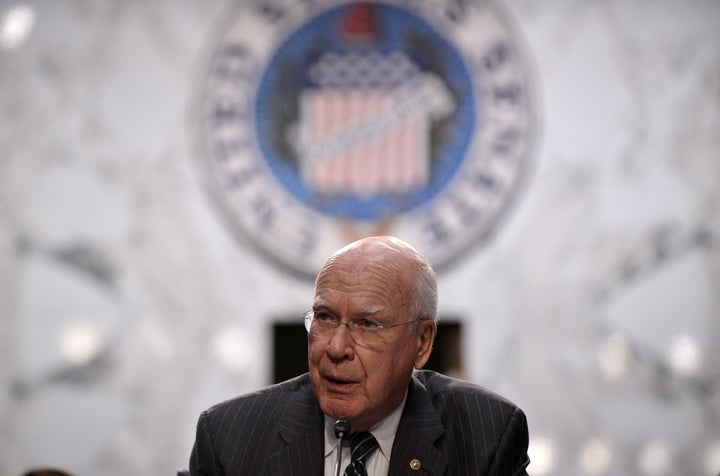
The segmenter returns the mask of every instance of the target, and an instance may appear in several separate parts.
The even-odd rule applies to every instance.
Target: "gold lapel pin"
[[[420,470],[420,469],[422,465],[419,459],[413,458],[409,463],[409,467],[414,471]]]

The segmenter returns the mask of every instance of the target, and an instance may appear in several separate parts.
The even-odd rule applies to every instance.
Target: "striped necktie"
[[[368,432],[355,433],[350,436],[351,454],[351,463],[345,468],[344,476],[367,476],[367,471],[365,465],[365,461],[378,447],[378,441]]]

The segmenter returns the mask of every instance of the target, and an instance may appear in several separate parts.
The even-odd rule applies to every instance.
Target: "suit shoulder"
[[[237,396],[214,405],[204,412],[211,425],[225,421],[229,417],[235,421],[239,415],[246,419],[253,420],[258,418],[279,417],[283,414],[277,411],[280,407],[284,407],[291,398],[298,395],[306,389],[311,389],[308,373],[304,375],[245,394]]]

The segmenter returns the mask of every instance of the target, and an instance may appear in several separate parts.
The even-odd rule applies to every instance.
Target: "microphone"
[[[348,420],[343,418],[336,421],[334,425],[334,431],[335,435],[338,439],[337,450],[337,457],[336,476],[340,476],[341,469],[342,447],[342,443],[344,438],[350,433],[351,429],[351,425]]]

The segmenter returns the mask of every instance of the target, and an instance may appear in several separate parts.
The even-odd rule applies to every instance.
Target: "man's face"
[[[421,368],[429,356],[436,326],[431,320],[410,324],[382,330],[383,341],[380,345],[362,346],[356,343],[347,326],[341,325],[325,336],[309,335],[309,366],[313,387],[321,408],[325,414],[335,418],[348,418],[356,431],[367,430],[395,409],[402,402],[414,367]],[[400,269],[381,262],[363,265],[358,257],[350,256],[324,268],[317,281],[314,308],[316,312],[325,312],[344,322],[368,317],[387,325],[399,324],[416,319],[408,311],[409,297],[408,287]]]

